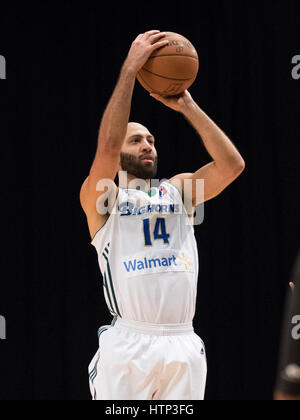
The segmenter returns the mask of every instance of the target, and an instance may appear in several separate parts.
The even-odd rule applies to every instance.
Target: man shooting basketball
[[[245,164],[241,156],[231,141],[199,107],[187,91],[178,97],[167,98],[153,95],[155,99],[185,116],[199,133],[208,152],[212,158],[212,162],[193,173],[179,174],[150,191],[151,181],[157,172],[157,155],[154,136],[148,129],[137,123],[128,123],[133,92],[137,74],[154,51],[168,44],[165,34],[159,31],[151,31],[140,35],[133,43],[122,69],[117,85],[103,116],[100,129],[96,156],[89,174],[81,189],[81,204],[86,214],[93,245],[97,251],[103,279],[104,294],[109,309],[114,318],[113,325],[99,329],[99,349],[90,366],[90,383],[92,395],[95,400],[200,400],[204,398],[207,368],[204,344],[193,330],[199,268],[197,246],[193,226],[186,224],[187,212],[178,210],[182,202],[185,180],[191,181],[193,185],[189,197],[194,207],[217,196],[243,172]],[[106,194],[97,187],[100,180],[110,180],[113,185],[114,207],[108,215],[99,214],[99,205]],[[146,190],[131,189],[129,183],[137,177],[145,181]],[[120,170],[128,171],[128,179],[118,187],[113,183]],[[205,180],[204,198],[198,198],[196,184],[198,180]]]

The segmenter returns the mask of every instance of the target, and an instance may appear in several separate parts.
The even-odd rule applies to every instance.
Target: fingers
[[[163,41],[159,41],[153,44],[152,47],[152,51],[154,51],[160,48],[167,46],[169,44],[169,40],[161,40]]]
[[[145,36],[148,38],[156,34],[161,33],[160,30],[153,30],[149,31],[143,34]]]
[[[166,33],[164,32],[160,32],[155,34],[154,34],[149,37],[149,42],[150,40],[152,44],[153,44],[157,42],[162,38],[166,36]]]
[[[167,97],[164,97],[158,94],[152,93],[149,95],[158,101],[164,103],[162,104],[167,104],[165,103],[169,100],[168,99]]]
[[[140,40],[143,36],[145,34],[141,34],[137,36],[136,41]]]
[[[162,98],[159,94],[151,93],[150,96],[158,100],[161,100]]]
[[[149,32],[139,34],[136,39],[136,41],[144,39],[147,39],[156,34],[160,33],[160,31],[158,30],[154,30],[150,31],[147,31]]]
[[[143,39],[147,41],[149,40],[152,43],[150,44],[154,44],[162,38],[166,36],[166,32],[161,32],[158,30],[154,30],[144,33],[140,34],[136,39],[137,40],[141,40]]]
[[[139,35],[139,37],[141,37],[148,41],[148,39],[151,43],[152,44],[156,43],[158,40],[166,36],[166,32],[162,32],[158,30],[151,30],[153,31],[149,31],[143,34]]]

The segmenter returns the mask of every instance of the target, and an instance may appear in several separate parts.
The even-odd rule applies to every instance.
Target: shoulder
[[[170,184],[176,189],[180,196],[182,200],[182,202],[187,212],[188,216],[188,217],[192,218],[194,216],[194,212],[195,206],[193,206],[191,202],[185,202],[187,190],[186,192],[184,189],[186,179],[187,180],[191,180],[193,175],[192,173],[184,173],[175,176],[167,181]]]
[[[88,183],[89,177],[87,177],[82,184],[80,190],[80,202],[82,207],[84,207],[84,204],[86,196]]]
[[[181,196],[182,197],[183,197],[184,191],[184,181],[191,178],[194,175],[191,173],[181,173],[183,174],[179,174],[169,179],[168,182],[174,186],[179,192]]]
[[[104,193],[98,195],[98,197],[90,193],[89,188],[89,178],[87,178],[82,185],[80,192],[80,202],[86,216],[91,238],[94,238],[97,232],[99,232],[104,226],[108,220],[114,207],[120,191],[116,184],[114,184],[113,188],[106,189]],[[106,213],[102,213],[98,208],[103,207],[103,209],[107,209]]]
[[[83,183],[80,190],[80,202],[83,209],[86,213],[95,212],[97,204],[102,202],[107,203],[110,199],[114,201],[114,196],[116,199],[119,193],[119,189],[115,182],[109,179],[109,183],[105,182],[101,179],[96,186],[90,185],[90,177],[88,176]],[[103,183],[100,185],[101,181]]]

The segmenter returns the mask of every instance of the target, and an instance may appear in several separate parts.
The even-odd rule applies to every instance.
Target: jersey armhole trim
[[[106,226],[112,215],[111,213],[110,215],[107,219],[105,223],[96,233],[93,238],[91,242],[91,245],[95,246],[94,241],[95,243],[96,238],[98,235]],[[120,188],[118,188],[118,192],[115,203],[114,204],[114,208],[119,196],[120,190]]]
[[[177,187],[172,183],[168,180],[165,180],[167,181],[163,181],[169,183],[174,188],[175,188],[181,198],[182,203],[185,213],[186,217],[190,218],[193,217],[189,215],[185,206],[185,204],[182,196],[181,193]],[[194,228],[194,225],[191,226]],[[195,209],[194,212],[195,214]]]
[[[169,183],[170,184],[176,189],[179,194],[182,200],[182,196],[178,188],[172,183],[168,180],[165,180],[167,181],[163,181]]]

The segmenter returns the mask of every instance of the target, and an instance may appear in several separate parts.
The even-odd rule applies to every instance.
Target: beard
[[[154,162],[150,164],[151,163],[143,163],[140,159],[133,155],[125,153],[121,153],[121,166],[123,171],[127,171],[127,173],[139,179],[146,180],[152,179],[156,177],[158,170],[158,157],[156,157]]]

